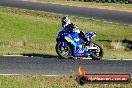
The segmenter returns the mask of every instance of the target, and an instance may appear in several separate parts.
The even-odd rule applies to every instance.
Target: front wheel
[[[90,45],[94,47],[97,47],[97,49],[92,50],[93,53],[89,56],[94,60],[101,60],[104,54],[102,47],[97,44],[92,42]]]
[[[67,47],[65,49],[62,45],[61,42],[58,42],[56,45],[56,51],[60,58],[63,59],[70,59],[72,56],[71,49],[69,45],[67,43]]]

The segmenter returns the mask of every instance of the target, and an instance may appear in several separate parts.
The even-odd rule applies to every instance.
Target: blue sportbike
[[[96,32],[89,32],[85,34],[83,31],[79,31],[81,32],[79,34],[75,32],[71,32],[66,28],[63,29],[63,30],[58,33],[56,40],[57,44],[56,45],[56,51],[60,58],[64,59],[68,59],[78,57],[76,58],[81,57],[86,57],[90,56],[93,60],[98,60],[102,59],[103,55],[103,50],[98,44],[91,41],[91,40],[95,35],[96,37]]]

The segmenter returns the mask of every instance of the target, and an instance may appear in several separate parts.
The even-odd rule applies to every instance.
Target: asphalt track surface
[[[90,60],[74,59],[68,59],[70,60],[64,59],[49,58],[37,57],[6,57],[1,56],[0,59],[0,74],[3,75],[37,75],[52,75],[50,76],[63,75],[61,76],[67,75],[65,76],[69,75],[74,72],[76,74],[78,71],[78,67],[81,66],[86,70],[86,73],[91,74],[128,74],[132,75],[132,60],[105,60],[95,61],[88,59]]]
[[[78,72],[78,68],[80,65],[85,69],[88,74],[128,74],[132,75],[132,60],[103,60],[99,61],[87,60],[75,60],[71,59],[69,60],[52,58],[34,57],[2,57],[1,55],[0,60],[0,74],[3,75],[10,74],[15,75],[13,74],[24,75],[69,75],[73,72],[76,73]],[[0,5],[3,6],[15,7],[27,9],[37,10],[49,12],[54,13],[64,14],[77,16],[84,17],[93,18],[97,19],[102,20],[113,22],[128,24],[132,25],[132,13],[129,12],[113,11],[102,10],[89,8],[83,8],[71,6],[66,6],[54,4],[30,2],[24,1],[3,0],[2,0],[0,0]]]
[[[67,6],[56,4],[43,3],[35,2],[26,1],[16,0],[0,0],[0,6],[5,6],[14,7],[26,9],[36,10],[49,12],[54,13],[63,14],[75,16],[90,18],[94,18],[94,19],[106,21],[110,22],[121,23],[125,24],[132,25],[132,12],[116,11],[104,10],[92,8],[79,7],[73,6]]]

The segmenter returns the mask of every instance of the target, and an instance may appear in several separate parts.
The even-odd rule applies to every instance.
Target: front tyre
[[[93,53],[89,56],[94,60],[101,60],[104,54],[102,47],[97,44],[92,42],[92,46],[95,47],[97,47],[97,49],[92,51]]]
[[[67,47],[65,49],[62,45],[61,42],[58,42],[56,45],[56,51],[60,58],[63,59],[70,59],[72,56],[72,54],[70,46],[67,44]]]

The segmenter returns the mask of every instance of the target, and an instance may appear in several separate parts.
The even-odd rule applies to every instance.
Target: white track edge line
[[[0,76],[54,76],[52,77],[57,76],[69,76],[67,75],[46,75],[34,74],[29,75],[27,74],[0,74]]]

